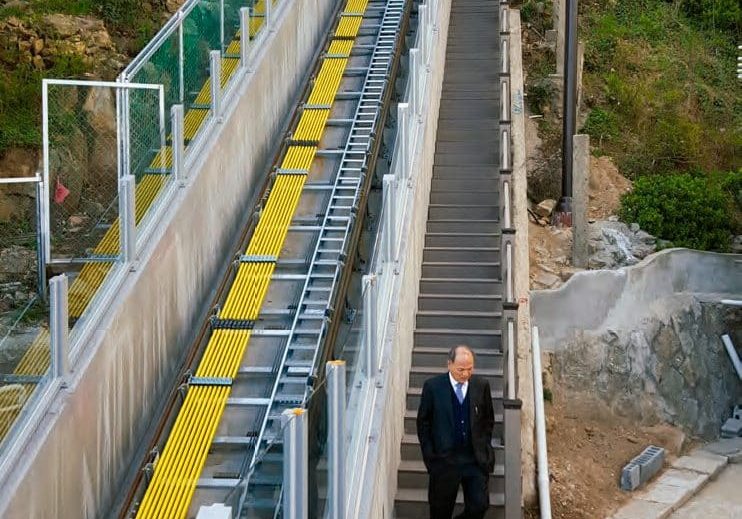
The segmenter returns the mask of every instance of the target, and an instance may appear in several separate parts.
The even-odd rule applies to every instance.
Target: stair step
[[[425,230],[429,233],[439,233],[443,232],[450,233],[462,232],[477,233],[488,233],[490,234],[499,233],[500,229],[500,222],[496,219],[470,219],[453,218],[434,221],[428,220]]]
[[[467,312],[448,310],[418,310],[416,317],[416,325],[417,329],[436,328],[438,329],[443,328],[454,330],[469,330],[473,329],[488,330],[495,330],[501,327],[502,319],[502,312]]]
[[[420,281],[420,293],[429,293],[459,295],[463,294],[474,295],[483,295],[500,296],[502,293],[502,284],[501,280],[482,278],[477,279],[473,278],[451,278],[429,277],[422,277]]]
[[[502,296],[492,295],[452,294],[421,293],[418,298],[418,311],[437,310],[441,311],[478,312],[500,312],[502,309]]]
[[[426,468],[424,464],[421,460],[404,460],[399,463],[397,488],[406,489],[428,489],[429,476]],[[490,492],[500,493],[504,492],[504,465],[496,464],[489,480],[489,488]]]
[[[435,367],[447,366],[449,348],[419,346],[413,348],[412,355],[412,365],[422,367],[428,366]],[[503,370],[503,357],[501,351],[487,348],[472,348],[475,355],[475,372],[481,369],[490,369]]]
[[[497,233],[427,233],[425,237],[425,248],[440,247],[468,247],[491,248],[499,248],[501,243],[501,234]]]
[[[423,254],[423,262],[499,262],[500,258],[500,251],[499,247],[465,247],[461,246],[455,247],[433,247],[425,246]]]
[[[470,153],[465,152],[451,153],[442,153],[436,152],[434,155],[434,166],[483,165],[489,165],[493,167],[499,167],[497,150],[483,149],[476,152]]]
[[[445,117],[439,117],[438,125],[438,129],[474,130],[494,132],[499,129],[500,122],[498,117],[480,118],[466,117],[462,118],[447,113]],[[451,88],[460,89],[460,85],[447,85]],[[444,84],[444,89],[447,87]]]
[[[497,190],[480,190],[476,191],[468,190],[432,190],[430,196],[430,204],[441,205],[478,206],[491,206],[496,209],[499,204],[499,194]],[[495,214],[499,215],[499,209]]]
[[[422,266],[422,277],[445,278],[478,278],[491,279],[495,280],[500,278],[500,264],[498,261],[482,262],[447,261],[442,262],[423,261]]]
[[[417,434],[416,423],[418,410],[414,409],[415,410],[406,410],[404,417],[404,430],[405,434]],[[499,413],[495,413],[495,422],[493,434],[495,437],[503,437],[503,414]]]
[[[499,179],[499,166],[487,165],[472,165],[466,166],[462,165],[456,166],[452,166],[434,165],[433,170],[433,179],[448,179],[452,180],[481,179],[490,179],[494,180]]]
[[[459,177],[438,179],[434,178],[431,185],[431,193],[435,193],[443,191],[483,192],[481,191],[492,192],[497,192],[499,188],[499,178],[492,173],[492,178],[486,177],[471,178]],[[499,204],[499,195],[498,198],[493,200],[492,203]]]
[[[427,493],[427,489],[423,490],[417,489],[406,489],[398,488],[397,495],[395,501],[395,517],[398,519],[428,517],[429,509]],[[502,507],[504,504],[504,493],[491,493],[489,499],[491,507]],[[454,511],[455,516],[463,511],[463,495],[460,490],[456,499],[457,506]]]

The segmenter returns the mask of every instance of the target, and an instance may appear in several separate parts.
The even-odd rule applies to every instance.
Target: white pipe
[[[722,341],[726,348],[728,354],[737,373],[741,381],[742,379],[742,363],[733,344],[729,335],[727,334],[721,336]]]
[[[736,306],[742,307],[742,300],[741,300],[722,299],[720,302],[725,305]]]
[[[551,509],[549,485],[549,478],[545,421],[545,416],[543,398],[542,376],[538,328],[533,326],[532,348],[535,412],[537,451],[538,473],[538,480],[540,511],[540,515],[541,519],[551,519]]]

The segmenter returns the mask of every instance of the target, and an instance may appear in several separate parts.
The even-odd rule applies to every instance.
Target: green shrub
[[[681,5],[683,11],[689,19],[704,28],[728,32],[737,36],[742,29],[742,8],[738,0],[682,0]]]
[[[635,183],[633,191],[622,197],[619,216],[625,223],[638,223],[643,229],[659,238],[670,241],[675,246],[706,250],[715,250],[724,251],[729,249],[734,216],[731,197],[722,187],[720,183],[703,176],[698,177],[687,174],[671,174],[640,177]]]

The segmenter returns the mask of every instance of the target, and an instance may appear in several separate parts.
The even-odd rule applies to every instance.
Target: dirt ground
[[[607,517],[630,498],[630,494],[619,490],[619,480],[622,467],[650,444],[667,448],[666,465],[689,447],[682,431],[670,426],[638,427],[632,422],[612,414],[601,404],[593,402],[576,404],[560,395],[554,394],[552,403],[546,402],[548,455],[551,474],[551,493],[552,514],[555,519],[601,519]]]
[[[590,165],[589,194],[588,218],[595,220],[606,220],[610,215],[615,215],[618,209],[621,195],[629,191],[632,185],[630,181],[621,174],[610,157],[605,156],[599,157],[592,156]]]

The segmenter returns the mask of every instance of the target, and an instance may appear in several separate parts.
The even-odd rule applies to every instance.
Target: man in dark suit
[[[488,478],[494,467],[494,451],[491,445],[494,422],[494,415],[489,382],[473,375],[475,357],[471,349],[463,344],[450,349],[448,360],[448,372],[425,381],[417,417],[417,430],[424,461],[429,474],[430,519],[451,519],[459,486],[463,487],[465,509],[456,519],[482,519],[489,505]]]

